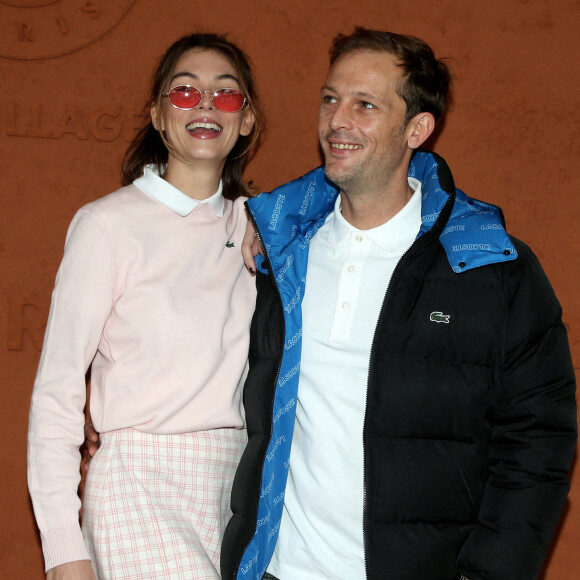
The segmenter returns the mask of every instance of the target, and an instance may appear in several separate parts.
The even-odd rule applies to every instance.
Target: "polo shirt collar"
[[[385,223],[368,230],[360,230],[352,225],[343,217],[341,209],[342,207],[340,194],[336,200],[334,210],[329,216],[333,216],[328,237],[329,243],[339,243],[351,236],[353,232],[360,232],[369,237],[380,247],[389,251],[394,251],[415,239],[421,225],[421,182],[415,178],[409,177],[408,182],[414,193],[408,202],[398,213]]]
[[[134,181],[134,185],[146,194],[159,202],[181,216],[185,217],[202,204],[208,204],[218,217],[223,217],[225,202],[222,192],[223,188],[221,180],[217,191],[213,196],[204,200],[197,200],[190,197],[159,176],[154,165],[145,166],[143,175]]]

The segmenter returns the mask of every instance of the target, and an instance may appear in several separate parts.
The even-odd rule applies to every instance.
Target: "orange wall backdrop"
[[[138,124],[151,72],[159,56],[177,37],[195,30],[227,32],[251,54],[269,121],[266,142],[246,174],[265,190],[301,174],[320,163],[316,132],[319,90],[326,74],[328,45],[336,32],[349,32],[355,24],[417,35],[433,46],[438,56],[448,56],[455,76],[454,100],[434,148],[448,160],[458,186],[474,196],[503,206],[509,231],[530,244],[539,256],[561,300],[576,368],[580,365],[579,242],[580,193],[575,168],[580,147],[578,122],[580,5],[578,0],[416,0],[407,3],[390,0],[347,1],[297,0],[278,2],[267,0],[0,0],[0,392],[0,578],[31,580],[44,578],[39,542],[27,492],[25,458],[29,400],[39,357],[54,277],[61,257],[67,225],[78,207],[119,187],[121,157]],[[545,580],[577,580],[579,576],[580,514],[580,467],[576,461],[570,498],[543,576]]]

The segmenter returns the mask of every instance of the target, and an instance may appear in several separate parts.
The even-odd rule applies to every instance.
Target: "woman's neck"
[[[218,189],[223,169],[224,163],[216,164],[215,161],[209,162],[196,162],[195,164],[185,163],[170,156],[165,174],[162,176],[166,181],[193,199],[202,200],[206,199],[214,195]]]

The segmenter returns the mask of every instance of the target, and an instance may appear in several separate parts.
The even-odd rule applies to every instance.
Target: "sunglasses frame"
[[[236,89],[225,87],[213,90],[199,90],[198,88],[191,85],[184,84],[182,85],[177,85],[171,88],[168,92],[162,93],[162,97],[167,97],[172,107],[181,110],[192,110],[197,108],[203,99],[203,95],[207,93],[211,94],[211,100],[213,105],[219,110],[223,112],[229,112],[233,113],[241,111],[245,107],[248,102],[247,98],[241,92]],[[174,104],[171,99],[171,93],[177,89],[181,89],[184,88],[197,91],[200,95],[199,102],[193,107],[188,107],[186,108],[180,107]],[[234,91],[242,95],[243,99],[242,105],[239,109],[232,111],[221,109],[215,101],[215,97],[221,92],[225,90]]]

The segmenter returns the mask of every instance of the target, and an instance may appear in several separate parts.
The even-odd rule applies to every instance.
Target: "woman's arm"
[[[81,560],[60,565],[48,571],[46,577],[47,580],[96,580],[96,578],[90,561],[86,560]]]
[[[242,254],[246,267],[252,276],[254,276],[256,272],[256,266],[254,258],[260,251],[258,239],[251,222],[248,222],[245,234],[242,243]]]
[[[57,275],[40,363],[33,391],[30,417],[28,447],[28,474],[29,488],[41,537],[47,570],[68,562],[88,559],[79,524],[80,501],[77,493],[80,480],[80,447],[84,440],[84,409],[86,401],[85,375],[98,349],[105,323],[110,313],[113,301],[115,272],[112,248],[108,237],[95,217],[88,211],[82,210],[74,217],[68,232],[64,256]]]

